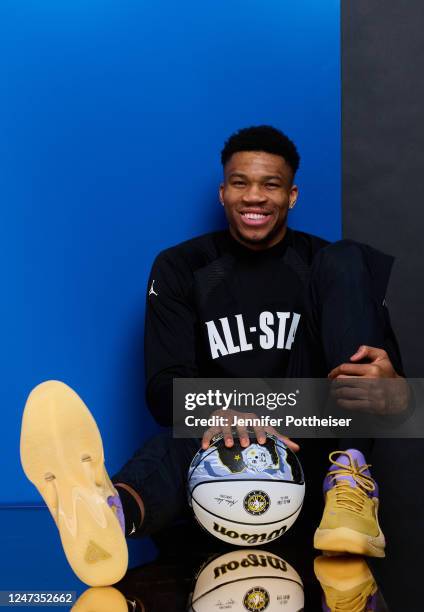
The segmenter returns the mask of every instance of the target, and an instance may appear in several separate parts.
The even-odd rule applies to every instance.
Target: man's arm
[[[196,317],[191,299],[191,271],[178,260],[170,257],[169,251],[165,251],[158,256],[154,262],[148,283],[145,328],[145,355],[146,395],[148,406],[154,418],[162,426],[172,426],[173,378],[184,377],[196,377],[198,373],[196,358],[196,338],[195,333]]]
[[[312,338],[318,338],[322,345],[323,359],[329,378],[333,383],[333,394],[340,407],[375,411],[402,412],[408,407],[409,398],[408,385],[403,377],[403,368],[398,343],[392,327],[385,299],[394,258],[368,246],[349,240],[342,240],[325,247],[316,253],[312,266],[308,318]],[[387,401],[388,396],[393,394],[393,388],[397,393]],[[369,395],[369,390],[378,392],[374,395]],[[382,379],[394,380],[385,384]],[[367,383],[370,378],[374,383]]]

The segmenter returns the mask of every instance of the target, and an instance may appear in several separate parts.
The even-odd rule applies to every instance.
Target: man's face
[[[297,187],[292,184],[293,173],[290,167],[281,156],[263,152],[248,151],[234,153],[226,164],[224,170],[224,181],[220,187],[220,199],[224,207],[229,224],[231,233],[235,239],[252,249],[260,250],[268,248],[279,242],[285,236],[288,209],[295,204],[298,192]]]

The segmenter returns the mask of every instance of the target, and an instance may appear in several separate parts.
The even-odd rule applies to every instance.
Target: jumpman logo
[[[158,296],[159,295],[155,292],[154,288],[154,284],[155,280],[152,280],[152,284],[150,289],[149,292],[149,296],[152,295]]]

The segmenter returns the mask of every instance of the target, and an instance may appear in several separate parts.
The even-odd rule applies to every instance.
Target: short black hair
[[[221,160],[223,167],[227,163],[233,154],[242,151],[261,151],[273,154],[280,155],[293,170],[294,176],[299,167],[300,157],[295,145],[283,132],[276,128],[268,125],[261,125],[241,129],[231,135],[225,143],[221,153]]]

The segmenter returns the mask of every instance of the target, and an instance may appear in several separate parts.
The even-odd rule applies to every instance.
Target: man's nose
[[[266,195],[261,186],[259,185],[252,184],[245,190],[243,196],[243,200],[247,203],[258,203],[262,202],[266,200]]]

